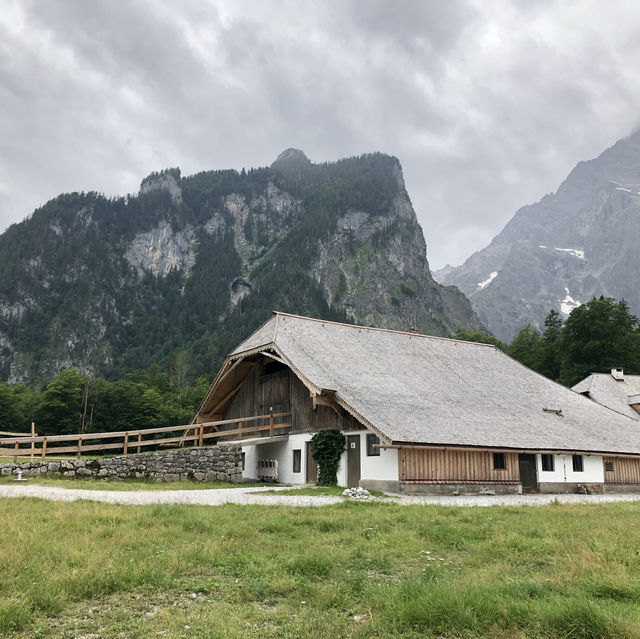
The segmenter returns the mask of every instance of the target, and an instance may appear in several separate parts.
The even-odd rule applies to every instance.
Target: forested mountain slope
[[[633,314],[640,314],[640,149],[640,131],[618,142],[595,159],[577,164],[555,194],[548,195],[535,204],[521,208],[489,246],[473,255],[460,267],[448,267],[435,274],[437,281],[458,286],[470,299],[481,320],[494,335],[507,343],[528,322],[539,328],[550,309],[557,309],[564,317],[579,304],[601,296],[625,300]]]
[[[312,164],[301,151],[291,149],[281,154],[271,167],[239,172],[232,170],[210,171],[183,178],[177,168],[147,176],[136,196],[108,198],[93,192],[60,195],[0,236],[0,370],[3,379],[40,384],[57,371],[73,365],[85,372],[115,377],[171,358],[174,370],[192,375],[214,372],[222,357],[275,309],[325,318],[444,335],[456,330],[480,327],[467,299],[455,288],[435,284],[429,271],[424,239],[405,189],[399,160],[379,153],[325,164]]]

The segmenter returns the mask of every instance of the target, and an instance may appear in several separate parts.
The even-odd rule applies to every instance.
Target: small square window
[[[246,453],[242,451],[241,456],[242,469],[244,472],[245,468],[245,461]]]
[[[583,467],[583,459],[582,455],[573,455],[572,457],[573,471],[576,472],[583,472],[584,468]]]
[[[380,449],[376,445],[380,444],[380,439],[376,435],[372,434],[367,434],[367,456],[380,456]]]
[[[542,467],[542,471],[547,472],[554,472],[554,456],[550,454],[542,454],[541,457]]]
[[[604,463],[604,468],[605,472],[614,472],[614,462],[611,460],[606,460]]]
[[[296,473],[300,473],[301,471],[301,449],[294,449],[293,452],[293,472]]]
[[[493,466],[494,470],[506,470],[506,458],[505,453],[493,453]]]

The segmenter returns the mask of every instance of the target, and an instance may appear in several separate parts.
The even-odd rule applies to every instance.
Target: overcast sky
[[[490,242],[518,208],[554,191],[578,161],[593,157],[638,126],[640,98],[640,2],[616,0],[547,1],[507,0],[229,0],[3,0],[0,20],[0,230],[22,218],[60,192],[96,190],[111,195],[137,192],[140,181],[151,171],[178,165],[185,175],[208,169],[266,166],[286,147],[302,148],[314,163],[377,150],[398,156],[403,166],[406,184],[426,237],[431,268],[460,263]]]

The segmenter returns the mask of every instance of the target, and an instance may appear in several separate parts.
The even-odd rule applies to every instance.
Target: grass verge
[[[128,479],[120,480],[112,479],[106,480],[69,478],[54,476],[41,475],[28,478],[28,485],[34,485],[51,486],[78,489],[109,491],[167,490],[197,490],[271,486],[273,484],[255,483],[244,483],[240,484],[227,482],[199,482],[187,480],[157,483],[149,480],[139,479]],[[15,476],[0,477],[0,484],[15,484]]]
[[[278,638],[374,637],[569,638],[640,638],[640,504],[556,505],[536,507],[451,508],[348,502],[316,509],[229,505],[213,508],[180,505],[122,506],[85,502],[57,503],[33,499],[0,499],[0,636],[13,639],[91,636],[112,639],[119,637]]]

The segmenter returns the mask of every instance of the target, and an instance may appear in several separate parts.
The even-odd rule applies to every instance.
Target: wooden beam
[[[265,351],[261,351],[259,354],[269,358],[282,364],[286,366],[288,366],[288,365],[284,360],[277,356],[271,353]]]
[[[312,398],[313,406],[314,411],[317,406],[325,406],[331,409],[340,417],[342,417],[342,413],[340,412],[340,408],[337,404],[335,398],[335,391],[330,391],[324,390],[319,394],[311,394]]]

